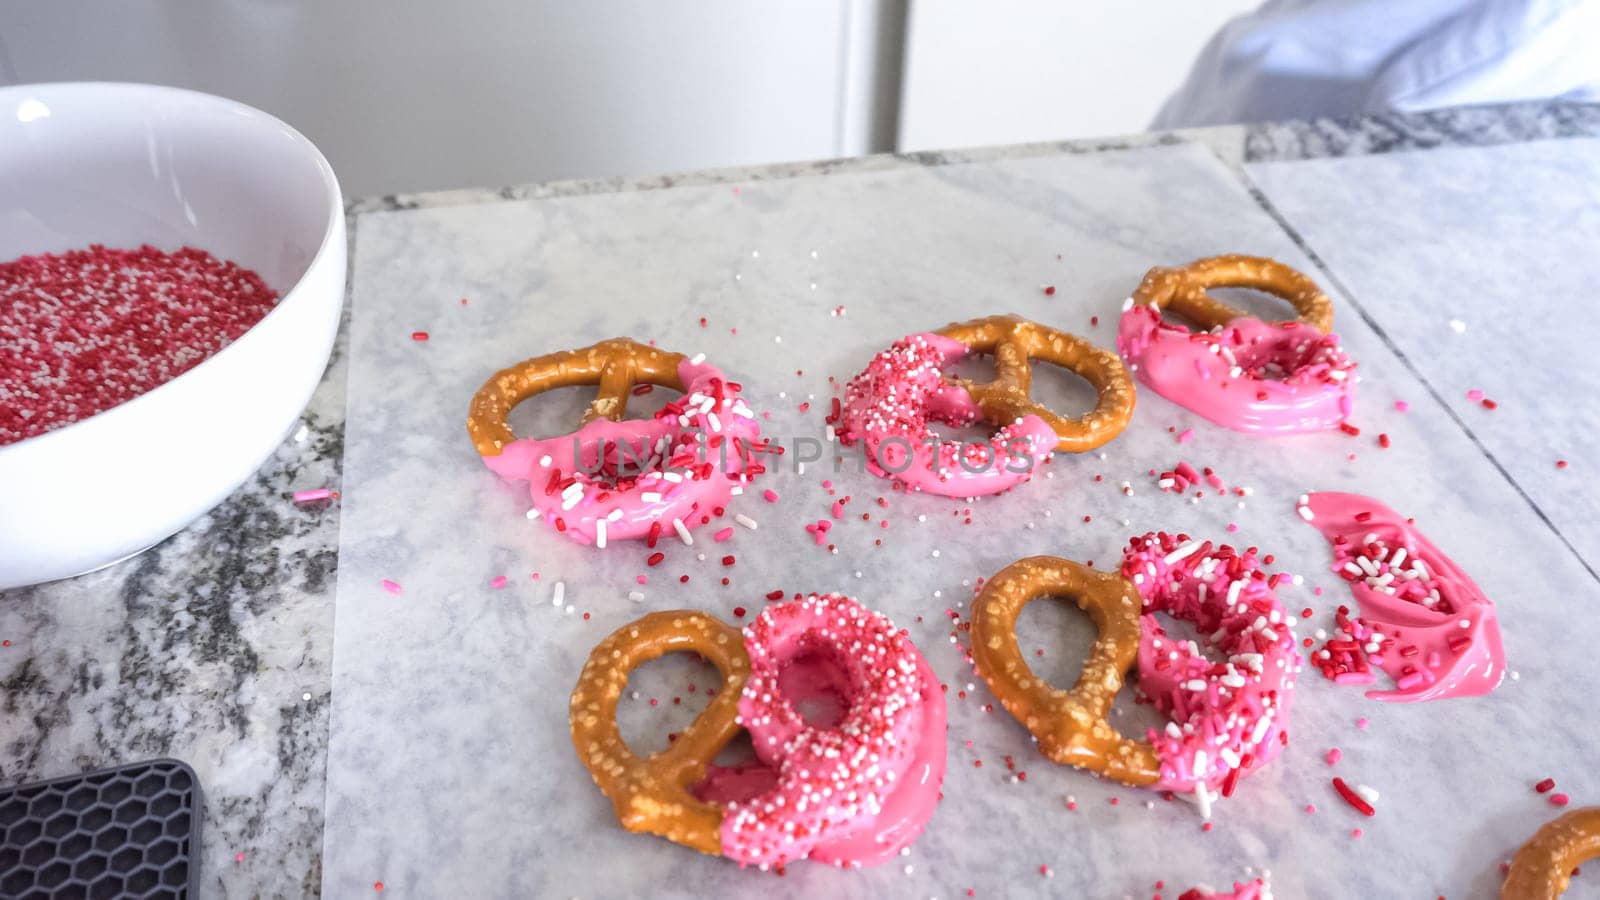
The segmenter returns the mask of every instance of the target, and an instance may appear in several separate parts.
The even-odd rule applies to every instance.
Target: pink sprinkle
[[[235,858],[237,862],[244,862],[246,858],[245,852],[238,852]]]
[[[1326,762],[1330,765],[1334,765],[1338,763],[1342,757],[1342,751],[1336,747],[1330,749],[1325,756]]]
[[[1304,809],[1307,814],[1313,814],[1316,812],[1316,808],[1314,804],[1307,804]]]
[[[840,519],[843,515],[844,503],[842,499],[834,503],[831,509],[831,514],[834,519]]]
[[[1358,728],[1364,731],[1368,729],[1370,722],[1365,716],[1357,719],[1355,723]]]
[[[763,493],[763,498],[770,503],[775,503],[779,501],[780,495],[775,491],[771,489],[766,489]]]
[[[490,583],[491,588],[496,589],[503,589],[508,583],[508,578],[503,575],[498,575],[493,578]]]
[[[298,491],[293,494],[293,499],[296,504],[301,504],[328,499],[332,497],[333,493],[330,489],[324,488],[306,490]]]
[[[1485,396],[1483,391],[1479,389],[1472,389],[1467,391],[1466,396],[1468,400],[1479,401]]]
[[[714,533],[713,538],[715,542],[722,542],[726,541],[732,537],[734,533],[734,529],[731,525],[721,529]]]
[[[1562,807],[1568,805],[1570,799],[1568,795],[1564,793],[1554,793],[1549,796],[1549,803],[1555,806]]]
[[[831,489],[833,486],[833,481],[825,479],[821,482],[821,486],[825,489]]]
[[[1395,410],[1401,412],[1407,412],[1411,406],[1406,400],[1396,400],[1394,404]]]
[[[1364,833],[1361,828],[1354,828],[1351,833],[1353,839],[1358,839],[1362,837]]]
[[[1195,433],[1192,427],[1181,432],[1177,437],[1177,441],[1180,445],[1186,443],[1193,439]]]
[[[1234,533],[1239,530],[1238,526],[1234,523],[1229,523],[1226,527],[1226,531],[1230,533]]]
[[[540,573],[536,571],[531,573],[531,580],[536,581],[540,580]]]
[[[640,574],[636,576],[636,584],[644,585],[648,583],[648,576],[644,574]]]
[[[383,579],[381,583],[382,588],[391,595],[399,595],[403,592],[403,588],[399,583],[389,579]]]

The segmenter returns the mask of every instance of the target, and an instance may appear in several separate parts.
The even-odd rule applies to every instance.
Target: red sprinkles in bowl
[[[278,296],[256,273],[192,247],[169,253],[147,246],[131,251],[94,246],[88,249],[19,258],[0,264],[0,446],[31,438],[103,412],[160,386],[204,361],[250,329],[274,307]]]

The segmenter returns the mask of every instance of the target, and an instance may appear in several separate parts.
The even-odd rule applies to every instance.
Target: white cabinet
[[[849,0],[676,0],[670,3],[635,0],[215,0],[194,3],[163,0],[18,0],[0,4],[0,36],[9,67],[0,62],[0,76],[22,81],[133,80],[184,86],[232,97],[280,116],[318,143],[341,176],[347,195],[624,174],[831,156],[854,150],[844,142],[847,59],[843,35],[852,20]]]
[[[1260,0],[965,0],[911,0],[898,146],[907,150],[1117,135],[1145,130],[1161,104],[1182,81],[1202,46],[1229,18],[1254,8]]]

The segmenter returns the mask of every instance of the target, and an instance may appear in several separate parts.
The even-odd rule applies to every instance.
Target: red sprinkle
[[[781,590],[774,590],[766,593],[766,599],[769,601],[774,601],[781,600],[785,593]]]
[[[24,257],[0,264],[0,446],[23,440],[95,415],[148,392],[188,371],[244,334],[274,308],[278,296],[256,273],[191,247],[168,253],[149,246],[122,251],[96,245],[84,250]]]
[[[1541,794],[1547,793],[1555,787],[1555,782],[1553,778],[1546,778],[1535,784],[1535,791]]]
[[[1342,798],[1352,807],[1366,816],[1375,816],[1376,812],[1372,806],[1356,792],[1344,782],[1342,778],[1334,777],[1332,781],[1332,785]]]
[[[647,565],[653,567],[660,564],[664,560],[665,556],[664,552],[657,551],[657,552],[650,554],[646,561]]]
[[[429,339],[429,332],[420,330],[412,332],[411,337],[414,342],[427,342]]]

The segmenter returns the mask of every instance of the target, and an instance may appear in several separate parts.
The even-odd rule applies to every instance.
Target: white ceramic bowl
[[[85,83],[0,87],[0,260],[99,244],[126,248],[148,243],[169,251],[191,245],[254,270],[281,296],[278,305],[250,331],[208,360],[147,394],[83,421],[0,449],[0,590],[88,572],[137,553],[177,531],[219,503],[255,472],[293,428],[326,367],[341,313],[346,273],[346,244],[341,192],[329,164],[307,138],[265,113],[229,100],[177,89],[133,84]]]

